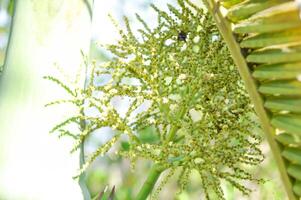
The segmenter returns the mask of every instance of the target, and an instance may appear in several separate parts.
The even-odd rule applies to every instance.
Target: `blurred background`
[[[76,182],[72,178],[79,166],[78,154],[68,154],[72,146],[72,142],[70,138],[59,140],[56,135],[49,135],[48,132],[54,124],[68,116],[72,109],[66,107],[54,108],[43,108],[44,104],[58,97],[63,97],[65,93],[51,83],[41,81],[43,75],[59,73],[56,71],[64,71],[72,79],[75,75],[76,68],[83,64],[79,50],[82,46],[90,55],[91,60],[102,62],[109,59],[111,55],[102,48],[100,44],[108,44],[115,43],[119,37],[118,33],[108,16],[109,12],[123,28],[122,19],[124,15],[128,16],[134,31],[137,26],[135,19],[135,13],[139,13],[150,26],[154,25],[154,13],[150,7],[150,3],[156,4],[159,8],[166,9],[166,3],[176,4],[175,0],[130,0],[94,1],[92,27],[81,26],[82,21],[73,20],[73,24],[61,22],[68,19],[71,15],[57,14],[69,9],[76,10],[78,5],[72,0],[67,4],[58,2],[53,12],[56,17],[51,26],[45,28],[44,32],[31,32],[38,30],[29,29],[18,33],[28,36],[22,39],[31,41],[29,37],[37,38],[40,34],[47,35],[47,41],[38,37],[42,41],[32,46],[27,46],[23,48],[39,57],[39,61],[28,65],[28,70],[22,70],[13,73],[24,74],[25,80],[36,79],[35,86],[29,86],[18,90],[17,97],[9,89],[21,84],[20,79],[8,75],[10,68],[2,73],[0,92],[0,97],[3,103],[7,99],[8,104],[0,103],[0,146],[0,200],[17,200],[82,199],[80,190]],[[149,168],[150,164],[146,161],[140,160],[135,169],[131,169],[129,162],[111,153],[109,156],[98,158],[89,169],[87,173],[87,184],[92,196],[107,188],[109,189],[115,186],[116,196],[119,200],[131,200],[140,188]],[[265,183],[258,185],[249,185],[255,191],[248,197],[243,196],[229,184],[223,182],[223,186],[227,200],[259,199],[264,200],[282,200],[286,199],[275,163],[269,152],[269,148],[266,142],[261,145],[266,158],[260,167],[250,169],[258,177],[265,179]],[[0,70],[5,62],[5,54],[9,38],[13,4],[8,0],[0,0]],[[106,141],[112,130],[107,129],[96,132],[88,139],[85,150],[86,154],[90,153]],[[194,199],[201,199],[202,193],[198,176],[191,175],[191,183],[186,191],[177,198],[183,200]],[[175,181],[171,181],[160,195],[160,199],[170,200],[177,191]],[[38,17],[42,20],[33,23],[44,27],[49,17],[42,14]],[[75,38],[84,38],[82,43],[74,46],[73,42]],[[61,35],[66,26],[70,26],[69,34]],[[150,140],[151,130],[145,130],[145,137]],[[24,24],[31,24],[33,17],[24,20]],[[50,10],[46,7],[36,7],[40,9]],[[14,112],[12,119],[6,119]],[[85,16],[77,20],[87,20]],[[87,44],[91,41],[84,41],[92,39],[91,46]],[[90,37],[86,37],[89,31]],[[26,99],[25,103],[22,98]]]

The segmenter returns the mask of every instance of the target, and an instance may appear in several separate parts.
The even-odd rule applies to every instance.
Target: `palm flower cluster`
[[[81,173],[99,156],[103,156],[115,145],[126,139],[128,143],[128,148],[120,148],[117,153],[131,160],[134,164],[137,159],[147,159],[167,170],[166,176],[156,188],[155,196],[169,179],[176,171],[180,171],[179,180],[180,191],[184,190],[189,182],[189,176],[193,170],[199,171],[203,188],[208,199],[213,195],[219,199],[224,199],[220,181],[223,179],[229,182],[244,194],[248,194],[251,190],[242,184],[246,181],[257,180],[242,166],[247,165],[257,165],[263,160],[263,156],[258,146],[261,141],[255,130],[258,126],[257,120],[245,89],[224,42],[223,42],[211,17],[202,9],[185,0],[178,0],[178,8],[168,5],[169,12],[161,11],[155,5],[151,5],[158,14],[158,24],[155,28],[151,28],[136,14],[137,20],[141,22],[143,28],[138,31],[140,36],[135,36],[130,27],[129,22],[125,17],[126,31],[120,30],[121,40],[115,45],[108,46],[108,50],[116,56],[110,61],[100,65],[94,63],[91,72],[89,83],[85,89],[72,89],[53,77],[47,78],[60,84],[72,95],[72,99],[57,102],[71,102],[79,107],[79,115],[70,118],[55,127],[52,131],[58,131],[62,134],[73,135],[76,139],[73,151],[79,148],[86,138],[95,131],[104,127],[109,127],[116,131],[110,140],[90,155],[80,172]],[[120,112],[116,107],[116,99],[127,100],[129,105],[126,112]],[[71,123],[81,124],[84,120],[86,124],[79,133],[72,133],[68,128]],[[141,134],[144,130],[151,130],[153,140],[144,140]]]

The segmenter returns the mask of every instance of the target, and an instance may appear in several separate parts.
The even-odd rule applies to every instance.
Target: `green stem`
[[[250,98],[254,105],[254,108],[261,122],[262,128],[264,130],[267,140],[269,144],[275,160],[279,169],[282,180],[287,193],[290,200],[297,200],[293,192],[292,185],[291,181],[287,173],[286,168],[285,162],[281,155],[281,151],[275,139],[274,140],[275,133],[275,129],[271,126],[270,121],[268,114],[265,109],[263,100],[261,96],[258,92],[256,82],[253,78],[243,55],[242,55],[240,47],[235,38],[232,32],[231,26],[227,20],[225,20],[223,16],[218,7],[217,3],[213,0],[205,0],[204,2],[215,20],[219,30],[224,39],[227,44],[232,56],[234,61],[238,68],[238,70],[245,84],[245,87],[249,94]]]
[[[179,127],[175,125],[173,126],[172,126],[168,136],[167,137],[167,141],[173,141],[175,137],[177,131]],[[177,117],[179,119],[181,119],[185,113],[186,109],[187,109],[186,106],[183,106],[179,113]]]
[[[153,189],[157,181],[161,174],[165,169],[165,168],[157,164],[155,164],[151,169],[147,178],[140,190],[136,198],[136,200],[145,200],[149,195]],[[170,131],[167,137],[167,141],[171,141],[174,139],[175,135],[176,132],[178,128],[177,126],[173,126]],[[183,112],[184,111],[181,112],[181,116]]]
[[[90,200],[91,198],[91,197],[90,193],[86,184],[86,172],[83,172],[79,177],[79,178],[78,182],[82,192],[84,200]],[[80,153],[79,157],[80,161],[80,168],[82,168],[85,163],[85,153],[84,148],[85,140],[84,138],[80,146]],[[88,82],[87,80],[88,66],[88,62],[87,58],[84,57],[85,69],[85,74],[84,89],[88,88],[87,87]],[[81,120],[80,123],[80,127],[81,131],[84,131],[86,128],[86,122],[85,120]],[[84,111],[84,107],[82,106],[81,110],[80,111],[81,115],[85,115]],[[84,99],[81,104],[84,105],[85,101]],[[82,53],[83,55],[83,52]]]
[[[164,168],[163,168],[157,164],[155,164],[151,169],[147,178],[138,194],[136,200],[145,200],[153,189],[157,181],[161,174],[164,170]]]
[[[169,134],[167,138],[167,141],[172,141],[175,137],[176,132],[178,129],[178,127],[177,126],[173,126],[171,129]]]
[[[90,200],[91,198],[90,193],[86,184],[86,174],[85,172],[80,175],[78,183],[79,183],[83,196],[84,200]],[[85,162],[84,155],[84,142],[83,142],[80,147],[80,168],[82,167]]]

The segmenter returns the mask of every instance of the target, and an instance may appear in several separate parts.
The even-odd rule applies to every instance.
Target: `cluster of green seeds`
[[[86,163],[80,171],[81,174],[98,156],[102,156],[110,150],[114,144],[120,144],[126,134],[128,148],[120,148],[117,153],[131,160],[134,164],[137,159],[147,159],[169,171],[166,176],[158,185],[154,193],[155,197],[171,176],[180,169],[179,184],[180,192],[185,189],[189,181],[189,176],[193,170],[199,171],[203,188],[208,199],[215,197],[219,199],[224,199],[223,193],[220,182],[224,179],[232,184],[245,195],[251,191],[241,183],[247,180],[256,180],[242,167],[246,165],[258,165],[263,159],[263,155],[258,147],[261,140],[255,131],[258,127],[257,120],[245,89],[228,51],[211,17],[202,9],[185,0],[178,0],[179,8],[168,4],[169,11],[165,12],[152,5],[158,16],[158,25],[152,29],[137,14],[137,19],[141,22],[142,28],[138,30],[139,36],[134,35],[126,18],[126,31],[120,30],[121,40],[115,45],[111,45],[107,48],[115,55],[111,61],[100,65],[93,64],[89,83],[85,89],[72,89],[60,82],[57,82],[62,86],[74,97],[70,100],[58,101],[74,103],[81,110],[86,110],[77,116],[72,117],[55,127],[52,131],[59,131],[64,134],[73,135],[76,139],[74,150],[78,149],[87,137],[95,131],[104,127],[109,127],[116,131],[112,138],[89,156]],[[70,133],[70,130],[66,130],[71,123],[79,123],[84,120],[86,125],[81,133]],[[114,103],[116,99],[127,100],[129,105],[126,112],[122,113],[117,109]],[[146,130],[151,130],[153,140],[144,140],[140,133]],[[47,78],[56,81],[52,76]],[[90,114],[87,110],[94,110]]]

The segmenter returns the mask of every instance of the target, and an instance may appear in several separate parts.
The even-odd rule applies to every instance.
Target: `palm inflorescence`
[[[79,109],[78,115],[70,118],[55,127],[52,131],[59,131],[63,135],[72,135],[76,140],[74,150],[78,149],[87,137],[103,127],[109,127],[116,131],[109,140],[90,155],[80,172],[81,173],[98,157],[108,152],[114,145],[118,146],[121,141],[128,143],[128,148],[114,148],[117,154],[130,159],[133,164],[138,159],[150,160],[166,172],[165,176],[157,186],[152,196],[156,197],[170,177],[179,173],[179,191],[184,190],[189,182],[189,177],[192,171],[198,171],[202,185],[208,199],[215,198],[224,199],[223,191],[221,187],[221,180],[226,180],[243,193],[248,194],[251,190],[242,183],[246,181],[258,181],[242,166],[247,165],[258,165],[263,159],[263,155],[258,147],[261,140],[257,133],[258,127],[258,120],[254,112],[247,93],[226,45],[223,41],[211,16],[202,9],[185,0],[178,0],[178,8],[168,4],[169,11],[165,12],[152,5],[158,15],[156,28],[150,28],[138,14],[136,19],[142,24],[136,35],[131,29],[128,19],[125,18],[126,31],[120,30],[121,40],[115,45],[109,45],[108,49],[114,56],[110,61],[99,65],[93,64],[86,89],[72,88],[53,77],[46,77],[56,82],[68,91],[72,97],[68,100],[58,101],[53,103],[74,103]],[[80,125],[84,120],[85,124],[79,132],[73,132],[67,128],[73,123]],[[152,131],[152,140],[145,140],[140,133],[147,129]],[[117,100],[127,102],[126,111],[121,112],[116,104]]]

